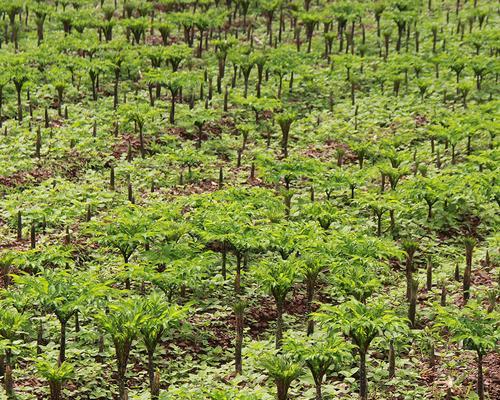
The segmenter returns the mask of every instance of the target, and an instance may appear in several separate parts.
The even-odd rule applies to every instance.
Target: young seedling
[[[277,392],[277,400],[289,400],[288,393],[291,383],[299,377],[303,372],[303,365],[294,361],[290,356],[281,354],[273,355],[275,354],[264,357],[261,363],[268,376],[274,380]]]
[[[368,400],[368,384],[366,366],[366,359],[370,345],[374,338],[386,332],[404,331],[406,325],[404,320],[396,315],[393,310],[387,308],[387,304],[380,300],[372,304],[364,304],[354,299],[352,299],[338,306],[322,305],[319,311],[315,314],[318,320],[328,328],[333,331],[341,332],[348,336],[358,351],[359,359],[359,391],[361,400]]]
[[[489,352],[497,348],[500,334],[498,314],[494,313],[486,313],[481,304],[475,301],[471,301],[462,309],[441,307],[437,309],[438,314],[437,319],[436,328],[444,327],[448,329],[451,335],[452,340],[460,344],[466,349],[475,351],[477,358],[477,393],[480,400],[485,400],[485,394],[483,368],[483,359]]]

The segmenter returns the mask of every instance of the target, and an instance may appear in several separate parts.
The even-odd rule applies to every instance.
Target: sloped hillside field
[[[499,2],[489,0],[0,0],[0,400],[500,400],[499,228]]]

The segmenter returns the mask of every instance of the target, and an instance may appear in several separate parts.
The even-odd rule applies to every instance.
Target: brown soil
[[[29,171],[19,171],[12,174],[8,176],[0,177],[0,184],[9,187],[17,187],[28,184],[39,184],[45,180],[52,177],[52,172],[43,168],[39,168]]]
[[[332,140],[328,140],[325,144],[321,146],[317,145],[315,146],[311,145],[304,151],[304,155],[309,157],[318,159],[322,161],[326,161],[334,159],[337,160],[337,149],[342,149],[344,152],[343,157],[342,155],[343,164],[347,164],[357,162],[357,157],[347,144],[338,142]]]
[[[118,159],[124,154],[127,155],[129,146],[130,145],[132,156],[135,157],[140,155],[140,144],[139,137],[131,134],[122,134],[118,141],[114,144],[113,149],[113,156]],[[147,142],[145,137],[145,146]]]
[[[168,190],[168,194],[175,195],[173,196],[196,194],[207,193],[212,192],[219,189],[219,185],[218,182],[206,179],[195,183],[187,184],[186,185],[173,187]]]

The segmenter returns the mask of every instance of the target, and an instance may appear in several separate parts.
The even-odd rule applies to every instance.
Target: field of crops
[[[0,399],[101,400],[341,400],[500,399],[499,226],[500,189],[498,171],[500,2],[487,0],[0,0]]]

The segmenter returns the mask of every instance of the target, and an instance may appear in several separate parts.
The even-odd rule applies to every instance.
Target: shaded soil
[[[342,163],[345,164],[353,163],[357,162],[357,157],[347,144],[338,142],[332,140],[328,140],[322,145],[311,145],[302,153],[309,157],[318,159],[322,161],[328,161],[333,159],[338,160],[338,152],[342,152]]]
[[[19,171],[12,174],[8,176],[0,176],[0,185],[2,185],[15,188],[21,186],[29,184],[39,184],[45,180],[52,177],[52,172],[46,169],[42,168],[38,168],[30,171]]]

